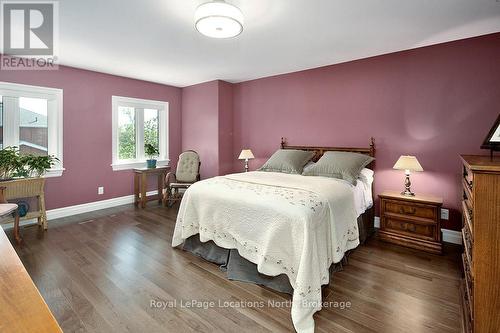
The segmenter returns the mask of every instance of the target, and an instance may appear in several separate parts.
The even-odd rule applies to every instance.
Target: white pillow
[[[366,168],[363,168],[360,173],[360,174],[358,178],[364,183],[370,186],[374,179],[374,171],[370,169]]]

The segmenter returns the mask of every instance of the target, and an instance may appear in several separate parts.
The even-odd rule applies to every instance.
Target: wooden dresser
[[[463,175],[462,179],[463,197],[462,206],[463,212],[463,226],[462,233],[464,244],[464,252],[462,256],[464,272],[464,278],[461,288],[464,321],[464,331],[477,333],[500,332],[500,157],[494,157],[492,161],[489,156],[476,156],[465,155],[461,156],[463,166]]]
[[[380,239],[389,242],[433,253],[440,254],[442,250],[440,223],[440,209],[442,205],[442,199],[437,197],[419,194],[415,196],[406,196],[399,193],[386,191],[379,195],[380,199],[380,229],[378,233]]]
[[[5,333],[62,333],[61,329],[27,272],[22,263],[1,227],[0,228],[0,332]]]

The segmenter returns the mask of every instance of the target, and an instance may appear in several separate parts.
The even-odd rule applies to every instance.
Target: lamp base
[[[415,196],[415,195],[411,190],[411,186],[410,175],[409,171],[406,172],[405,183],[405,190],[401,192],[402,195],[409,196]]]
[[[414,193],[407,189],[406,189],[400,193],[403,195],[408,196],[415,196],[415,193]]]

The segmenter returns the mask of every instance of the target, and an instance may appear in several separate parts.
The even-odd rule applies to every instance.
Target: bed
[[[179,246],[210,261],[223,265],[227,270],[229,278],[262,284],[279,291],[292,293],[291,318],[297,332],[314,332],[313,314],[321,309],[321,288],[330,282],[331,272],[337,270],[347,252],[353,250],[373,232],[373,177],[366,182],[358,181],[354,184],[338,179],[323,177],[314,177],[283,173],[254,171],[211,178],[194,184],[186,191],[180,205],[171,246]],[[281,148],[314,152],[313,160],[318,161],[326,151],[353,152],[375,157],[374,140],[365,148],[289,146],[282,138]],[[373,169],[374,162],[366,167]]]

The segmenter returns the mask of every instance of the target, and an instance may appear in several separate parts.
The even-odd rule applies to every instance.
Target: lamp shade
[[[243,150],[242,150],[238,158],[239,159],[252,159],[255,157],[250,149],[245,149]]]
[[[394,169],[402,170],[417,171],[423,171],[422,167],[415,156],[402,155],[397,161],[393,168]]]

